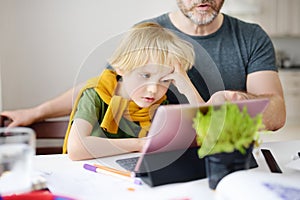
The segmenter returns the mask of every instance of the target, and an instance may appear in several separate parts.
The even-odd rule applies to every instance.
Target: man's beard
[[[222,6],[224,1],[221,2],[220,5],[216,5],[216,4],[214,0],[201,0],[195,1],[191,7],[187,8],[182,2],[181,0],[177,0],[178,6],[183,14],[193,22],[194,24],[199,25],[206,25],[212,22],[217,16]],[[206,11],[194,13],[194,8],[201,3],[210,3],[211,7],[213,11],[211,12],[206,12]]]
[[[188,12],[186,16],[187,17],[195,24],[200,25],[205,25],[209,24],[217,17],[218,13],[215,11],[211,12],[213,13],[200,13],[201,17],[193,15],[195,14],[191,12]],[[199,13],[198,14],[199,16]]]

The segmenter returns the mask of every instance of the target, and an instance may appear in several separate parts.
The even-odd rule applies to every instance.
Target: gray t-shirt
[[[235,18],[224,14],[224,20],[222,26],[216,32],[206,36],[193,36],[183,33],[173,25],[167,13],[152,19],[144,20],[155,22],[173,31],[182,38],[192,43],[196,54],[195,66],[187,73],[205,101],[209,99],[211,95],[217,91],[224,90],[233,90],[246,91],[246,83],[247,75],[253,72],[268,70],[278,71],[275,62],[275,53],[273,45],[269,37],[259,25],[244,22]],[[180,97],[175,88],[171,88],[171,93],[168,94],[169,103],[176,102],[176,97],[181,104],[185,100],[180,100]]]

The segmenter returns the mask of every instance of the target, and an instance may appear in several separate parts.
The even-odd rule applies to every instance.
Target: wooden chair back
[[[68,125],[68,120],[44,120],[46,121],[37,122],[29,126],[25,126],[31,128],[35,131],[36,135],[36,155],[55,154],[61,154],[62,150],[63,142]],[[9,123],[11,123],[10,119],[4,116],[0,116],[0,127],[7,127]]]

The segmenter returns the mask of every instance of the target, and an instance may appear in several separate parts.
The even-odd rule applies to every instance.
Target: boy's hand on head
[[[180,93],[184,94],[189,91],[188,90],[190,86],[191,83],[186,71],[183,69],[182,68],[179,64],[175,64],[174,67],[174,71],[168,75],[164,77],[163,81],[164,80],[172,80],[172,82],[177,88]]]
[[[204,103],[204,101],[196,89],[188,76],[187,72],[178,64],[175,64],[174,67],[174,71],[172,72],[168,75],[164,77],[164,80],[171,80],[175,87],[177,87],[178,91],[185,96],[190,104],[193,104],[197,105],[200,103]]]

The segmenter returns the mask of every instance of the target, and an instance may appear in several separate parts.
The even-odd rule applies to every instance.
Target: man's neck
[[[213,33],[217,31],[221,26],[223,22],[223,18],[224,18],[223,14],[219,13],[217,17],[209,24],[205,25],[198,25],[194,23],[189,19],[180,11],[174,11],[176,12],[171,12],[169,15],[170,19],[174,26],[180,30],[181,31],[189,35],[196,36],[205,36]]]

